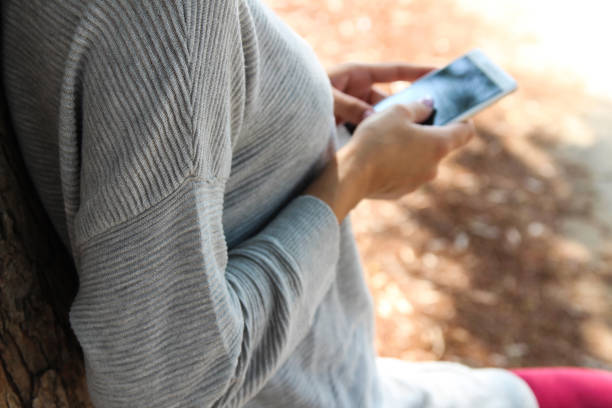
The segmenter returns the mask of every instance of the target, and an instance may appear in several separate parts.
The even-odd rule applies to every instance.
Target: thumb
[[[418,102],[412,102],[406,105],[410,114],[410,119],[415,123],[420,124],[424,122],[429,118],[432,113],[433,109],[433,100],[431,97],[427,97]]]
[[[350,122],[354,124],[359,124],[364,119],[364,115],[367,111],[371,111],[372,107],[367,103],[350,95],[344,93],[334,88],[333,90],[334,102],[334,112],[335,116],[340,118],[344,121]]]

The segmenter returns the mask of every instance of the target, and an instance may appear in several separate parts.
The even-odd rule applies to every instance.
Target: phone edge
[[[479,49],[475,48],[458,58],[467,57],[492,81],[502,90],[497,96],[475,106],[449,121],[445,124],[450,124],[462,121],[468,119],[518,89],[517,81],[500,66],[494,62],[483,52]]]

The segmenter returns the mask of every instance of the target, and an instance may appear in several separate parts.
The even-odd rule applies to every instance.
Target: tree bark
[[[78,286],[77,276],[72,260],[52,226],[28,176],[13,131],[3,90],[0,88],[0,295],[0,408],[29,407],[92,407],[87,392],[81,351],[68,323],[68,310]]]

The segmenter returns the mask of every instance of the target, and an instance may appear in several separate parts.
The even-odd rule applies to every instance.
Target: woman
[[[363,197],[400,197],[435,176],[437,163],[451,151],[466,143],[475,132],[471,122],[436,128],[416,125],[430,114],[432,101],[399,107],[368,117],[357,129],[350,143],[336,153],[335,113],[338,121],[368,116],[372,82],[415,79],[430,69],[408,65],[344,66],[326,75],[309,46],[257,0],[203,1],[89,0],[44,0],[25,2],[3,1],[5,81],[12,117],[28,169],[58,232],[70,250],[79,274],[80,286],[69,317],[84,353],[89,391],[96,407],[182,407],[186,406],[311,407],[417,407],[446,406],[537,407],[536,400],[525,382],[510,372],[496,369],[476,370],[450,363],[412,364],[390,359],[376,359],[373,347],[373,312],[347,214]]]

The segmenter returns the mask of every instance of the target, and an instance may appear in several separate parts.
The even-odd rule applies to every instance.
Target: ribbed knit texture
[[[373,347],[372,301],[365,284],[348,218],[340,227],[331,209],[317,198],[298,195],[324,165],[337,144],[329,80],[310,47],[257,0],[206,1],[202,0],[3,0],[3,75],[11,116],[27,166],[44,205],[74,259],[81,284],[69,318],[84,352],[89,390],[96,407],[379,407],[383,402]]]

